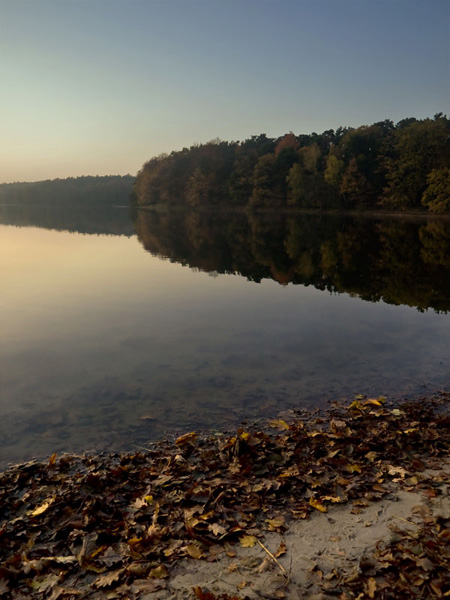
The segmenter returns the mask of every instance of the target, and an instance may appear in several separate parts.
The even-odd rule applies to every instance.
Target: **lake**
[[[449,219],[258,214],[223,212],[139,211],[133,214],[124,206],[86,213],[4,206],[0,208],[0,264],[2,283],[0,302],[0,465],[61,452],[129,450],[165,436],[194,430],[231,430],[242,421],[276,416],[280,411],[325,406],[333,400],[347,400],[358,394],[416,398],[450,387],[450,223]]]

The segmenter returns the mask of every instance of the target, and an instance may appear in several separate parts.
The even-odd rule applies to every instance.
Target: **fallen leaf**
[[[32,511],[29,511],[28,514],[34,517],[42,514],[47,511],[47,510],[51,505],[54,502],[55,498],[53,497],[48,499],[43,503]]]
[[[372,577],[368,579],[367,586],[367,593],[370,599],[371,598],[375,598],[375,594],[377,587],[376,580]]]
[[[199,559],[204,556],[204,552],[203,551],[198,545],[194,544],[189,544],[186,546],[186,550],[188,554],[188,555],[195,559]]]
[[[225,528],[217,523],[213,523],[208,526],[209,530],[216,536],[225,535],[227,531]]]
[[[167,578],[169,575],[167,570],[165,566],[163,565],[159,565],[159,566],[155,568],[150,571],[149,576],[150,578],[161,579]]]
[[[196,440],[198,436],[199,435],[195,432],[191,432],[183,435],[177,438],[175,442],[178,446],[182,446],[191,443],[195,443]]]
[[[240,542],[242,547],[252,547],[256,545],[257,539],[255,536],[249,535],[245,535],[240,538]]]
[[[277,558],[283,555],[287,552],[287,548],[285,543],[282,540],[275,554],[276,559]]]
[[[269,527],[269,531],[275,531],[285,525],[285,520],[283,516],[279,516],[273,519],[266,519],[267,524],[268,523]]]
[[[309,505],[321,512],[324,513],[328,511],[327,507],[324,505],[318,500],[311,496],[309,500]]]
[[[99,588],[102,587],[108,587],[119,580],[121,575],[124,573],[124,569],[119,569],[115,571],[110,572],[96,579],[94,583],[95,587]]]
[[[270,420],[268,423],[270,427],[276,428],[280,430],[289,430],[290,426],[282,419],[273,419],[275,420]]]

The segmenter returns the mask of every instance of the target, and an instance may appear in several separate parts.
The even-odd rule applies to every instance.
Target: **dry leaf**
[[[327,512],[328,510],[326,506],[322,504],[319,500],[317,500],[311,496],[309,500],[309,505],[316,509],[317,510],[323,513]]]
[[[167,570],[165,566],[164,565],[160,565],[150,571],[149,576],[150,578],[161,579],[167,578],[169,575]]]
[[[34,517],[42,514],[47,511],[47,510],[51,505],[54,501],[55,499],[56,498],[52,497],[48,499],[42,504],[33,510],[28,512],[28,514]]]
[[[196,440],[198,436],[199,435],[195,432],[191,432],[183,435],[178,438],[177,438],[175,443],[179,446],[182,446],[191,443],[195,443]]]
[[[289,430],[290,426],[282,419],[273,419],[275,420],[270,420],[268,423],[270,427],[276,428],[280,430]]]
[[[197,545],[195,544],[189,544],[186,546],[186,550],[190,557],[194,558],[195,559],[200,559],[204,554],[203,550]]]
[[[240,542],[242,547],[253,547],[257,543],[257,539],[255,536],[249,535],[245,535],[240,538]]]

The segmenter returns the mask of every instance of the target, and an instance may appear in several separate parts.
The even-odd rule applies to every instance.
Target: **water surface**
[[[24,225],[0,211],[0,268],[3,285],[0,300],[0,464],[63,451],[129,449],[170,432],[235,427],[241,419],[271,416],[288,407],[323,406],[330,400],[351,397],[354,393],[415,397],[449,387],[450,309],[450,226],[448,221],[412,221],[408,219],[356,219],[232,214],[139,212],[133,225],[126,209],[105,216],[105,234],[84,233],[82,221],[46,228],[33,226],[29,217]]]

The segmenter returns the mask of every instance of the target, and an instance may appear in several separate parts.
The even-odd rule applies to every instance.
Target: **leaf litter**
[[[435,515],[422,507],[412,520],[401,518],[388,544],[381,542],[355,566],[353,574],[337,569],[325,574],[314,565],[311,570],[316,585],[297,590],[297,596],[288,595],[296,584],[278,558],[289,558],[289,548],[283,540],[272,553],[263,542],[273,531],[282,536],[292,523],[315,517],[326,518],[339,505],[350,504],[354,515],[389,495],[393,487],[419,492],[432,501],[449,485],[448,473],[435,474],[449,455],[450,425],[449,394],[443,393],[437,398],[390,407],[384,398],[357,396],[348,408],[335,404],[326,415],[312,414],[272,420],[264,427],[239,428],[235,435],[201,436],[192,431],[172,441],[164,441],[144,451],[125,454],[51,456],[47,462],[33,461],[11,467],[0,475],[0,599],[47,598],[53,600],[73,598],[104,598],[183,597],[204,600],[238,600],[250,597],[237,589],[235,594],[216,593],[195,584],[184,596],[169,595],[172,570],[183,559],[213,563],[223,556],[236,557],[236,549],[259,550],[264,556],[246,563],[259,569],[275,568],[282,577],[269,598],[312,597],[312,590],[322,589],[323,597],[338,597],[342,600],[373,598],[450,598],[450,514]],[[245,588],[257,596],[245,578],[236,588]]]

